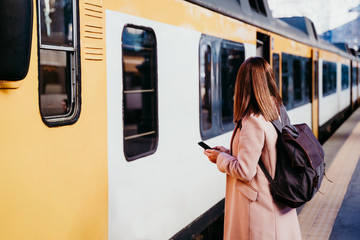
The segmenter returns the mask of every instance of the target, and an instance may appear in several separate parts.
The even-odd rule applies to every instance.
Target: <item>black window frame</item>
[[[205,136],[212,131],[213,121],[213,99],[215,94],[213,93],[215,85],[214,80],[214,72],[213,63],[214,59],[213,52],[212,43],[208,38],[204,38],[201,43],[199,49],[199,62],[200,62],[199,66],[200,78],[199,85],[200,93],[199,91],[200,99],[200,130]]]
[[[223,108],[222,99],[224,98],[222,85],[223,81],[221,72],[222,70],[222,65],[221,53],[222,47],[227,47],[232,46],[238,50],[242,56],[242,63],[245,59],[245,51],[244,44],[237,42],[223,39],[203,34],[200,39],[199,46],[199,119],[200,133],[202,140],[205,140],[223,134],[232,130],[235,126],[233,122],[223,122]],[[211,50],[211,81],[210,90],[202,90],[204,78],[205,61],[203,57],[203,46],[210,46]],[[211,105],[211,127],[207,129],[204,129],[203,124],[204,120],[203,117],[208,115],[203,113],[203,106],[202,97],[205,91],[212,93],[210,107]],[[236,77],[238,69],[237,68],[235,76]]]
[[[42,39],[41,37],[42,31],[41,10],[42,12],[40,0],[37,0],[37,7],[38,51],[38,61],[39,83],[38,87],[39,91],[38,98],[39,96],[39,108],[42,121],[49,127],[56,127],[70,125],[76,123],[79,118],[81,110],[81,75],[80,42],[79,19],[79,1],[75,0],[72,0],[72,39],[71,38],[72,43],[65,46],[61,44],[42,43]],[[66,53],[66,67],[65,71],[70,79],[65,85],[69,94],[65,104],[69,111],[64,114],[45,115],[41,106],[42,102],[42,90],[44,87],[42,80],[44,76],[42,72],[41,56],[41,52]]]
[[[122,104],[123,110],[123,150],[126,160],[130,162],[136,160],[146,157],[155,153],[157,149],[159,140],[159,131],[158,96],[158,62],[157,55],[158,57],[157,46],[157,40],[155,32],[152,28],[148,27],[131,24],[126,24],[123,29],[122,34],[122,40],[121,44],[122,54],[122,66],[123,88],[122,92],[123,100]],[[128,28],[132,28],[144,31],[153,36],[154,46],[153,51],[154,55],[154,63],[152,70],[153,84],[151,89],[130,90],[126,88],[125,73],[124,52],[129,51],[129,49],[124,51],[124,30]],[[138,94],[137,91],[141,94],[151,94],[152,89],[154,94],[151,100],[154,105],[150,107],[151,117],[154,121],[154,123],[151,123],[153,130],[147,132],[130,135],[126,133],[126,126],[127,119],[126,112],[126,97],[129,94]],[[140,152],[135,155],[129,155],[130,149],[127,149],[127,147],[132,145],[126,142],[137,138],[138,139],[149,136],[154,134],[154,140],[149,144],[150,146],[148,151]],[[131,45],[125,45],[129,48]],[[133,50],[136,51],[136,45]],[[142,51],[148,51],[147,49]],[[135,145],[134,143],[132,147]]]

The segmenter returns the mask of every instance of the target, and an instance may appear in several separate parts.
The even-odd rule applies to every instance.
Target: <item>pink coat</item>
[[[251,115],[246,117],[242,121],[242,128],[237,130],[235,134],[232,147],[233,156],[226,153],[220,153],[217,159],[217,166],[220,171],[226,173],[225,221],[224,226],[224,240],[282,240],[294,240],[301,239],[301,235],[296,210],[274,202],[269,190],[268,181],[258,165],[260,155],[267,169],[273,178],[275,174],[276,158],[276,146],[277,134],[275,129],[271,123],[265,120],[262,115],[258,116]]]

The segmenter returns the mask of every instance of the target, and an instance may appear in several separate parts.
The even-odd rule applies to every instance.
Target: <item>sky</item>
[[[305,16],[313,21],[318,34],[322,34],[322,33],[335,28],[344,24],[357,18],[358,14],[356,13],[349,12],[349,9],[356,7],[360,4],[360,0],[268,0],[269,7],[272,11],[273,17],[277,18],[282,17],[301,16]]]

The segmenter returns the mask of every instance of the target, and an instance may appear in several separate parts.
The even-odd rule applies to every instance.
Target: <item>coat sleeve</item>
[[[235,157],[225,153],[219,153],[217,160],[217,166],[220,171],[226,173],[231,176],[237,179],[244,181],[251,181],[255,175],[259,159],[261,155],[264,144],[265,139],[264,124],[260,123],[265,120],[255,116],[251,115],[252,116],[245,117],[242,121],[242,127],[239,134],[237,135],[239,138],[239,142],[238,146],[233,146],[238,148],[237,157]]]

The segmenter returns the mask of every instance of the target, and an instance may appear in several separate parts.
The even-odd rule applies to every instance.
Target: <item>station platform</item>
[[[325,153],[326,175],[333,183],[324,178],[320,189],[321,193],[317,193],[314,198],[299,210],[298,216],[303,240],[316,240],[329,239],[333,240],[338,239],[344,240],[353,239],[360,239],[360,164],[359,160],[360,156],[360,108],[358,108],[340,127],[323,145]]]

